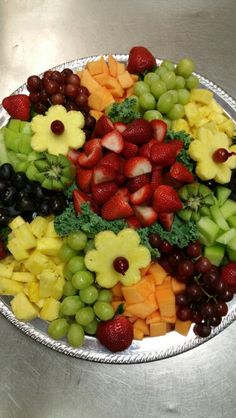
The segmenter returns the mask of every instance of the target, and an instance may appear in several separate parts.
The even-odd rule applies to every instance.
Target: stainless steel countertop
[[[173,358],[147,364],[131,365],[109,365],[92,363],[67,357],[42,346],[21,333],[2,317],[0,319],[0,418],[109,418],[132,417],[225,418],[236,417],[236,379],[235,375],[236,357],[236,323],[209,342],[191,351]],[[116,0],[0,0],[0,60],[1,80],[0,100],[26,81],[28,76],[45,70],[55,65],[80,57],[104,53],[127,53],[131,47],[138,44],[146,46],[159,58],[165,57],[176,61],[184,56],[191,56],[197,64],[197,71],[218,84],[236,98],[235,72],[236,68],[236,0],[172,0],[166,1]]]

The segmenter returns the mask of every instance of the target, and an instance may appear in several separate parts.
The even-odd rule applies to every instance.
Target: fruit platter
[[[182,353],[203,343],[219,333],[236,319],[236,102],[220,88],[195,72],[195,65],[190,58],[183,58],[176,64],[169,60],[156,59],[146,47],[131,47],[128,55],[108,55],[83,58],[58,66],[39,75],[30,75],[23,86],[3,100],[0,109],[0,312],[18,328],[38,342],[73,357],[109,363],[133,363],[157,360]]]

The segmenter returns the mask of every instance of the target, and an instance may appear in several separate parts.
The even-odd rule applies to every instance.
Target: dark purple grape
[[[113,262],[113,266],[116,271],[121,274],[124,275],[126,271],[127,271],[129,267],[129,263],[127,259],[124,257],[117,257]]]
[[[76,85],[72,84],[67,84],[65,87],[65,96],[71,98],[75,98],[77,96],[78,92],[78,87]]]
[[[36,184],[34,188],[33,186],[31,193],[32,197],[33,197],[37,200],[35,201],[39,201],[39,202],[43,200],[45,196],[44,193],[44,192],[40,184]]]
[[[186,290],[186,293],[190,300],[198,300],[202,295],[202,291],[200,287],[195,283],[193,283],[189,285]]]
[[[59,120],[54,120],[51,124],[51,128],[52,132],[56,135],[61,135],[64,131],[64,124]]]
[[[162,257],[159,260],[159,262],[166,272],[171,275],[175,272],[174,271],[172,267],[166,258]]]
[[[78,94],[84,94],[88,97],[89,96],[89,92],[87,88],[83,86],[80,86],[78,89]]]
[[[59,84],[55,81],[46,78],[46,79],[43,80],[44,87],[47,94],[51,96],[52,95],[58,93],[59,89]]]
[[[180,319],[182,321],[186,321],[191,319],[191,316],[192,312],[190,308],[188,307],[182,307],[178,309],[176,314],[177,314],[178,319]]]
[[[160,245],[160,248],[159,248],[161,252],[165,253],[163,254],[168,254],[172,253],[173,249],[173,245],[168,242],[169,241],[163,240]]]
[[[14,173],[14,171],[12,165],[8,163],[7,163],[0,165],[0,179],[3,180],[10,180],[12,176]]]
[[[183,258],[183,256],[180,251],[174,250],[174,252],[168,256],[168,260],[171,265],[171,266],[176,267],[177,267],[180,262]]]
[[[34,200],[28,197],[23,197],[21,200],[17,201],[17,207],[20,211],[25,212],[33,212],[35,208],[35,205]]]
[[[194,272],[194,265],[192,261],[190,260],[181,260],[178,266],[178,272],[180,276],[192,277]]]
[[[6,189],[8,185],[7,185],[5,181],[0,179],[0,196],[2,192],[3,193]]]
[[[188,298],[185,292],[180,292],[182,293],[178,293],[175,297],[176,305],[178,305],[180,307],[184,307],[188,305]]]
[[[220,294],[220,296],[219,296],[221,301],[228,302],[232,300],[234,295],[233,296],[233,292],[232,292],[228,289],[226,289],[225,292]]]
[[[221,317],[217,317],[213,316],[215,317],[210,318],[209,323],[210,325],[215,327],[217,326],[221,323],[222,319]]]
[[[202,322],[203,318],[203,317],[199,311],[195,310],[193,310],[191,314],[191,321],[194,323],[198,324]]]
[[[76,74],[69,74],[71,75],[67,75],[65,81],[67,84],[71,84],[76,86],[79,87],[80,85],[80,79],[78,75]]]
[[[50,202],[48,200],[44,200],[39,206],[38,209],[38,213],[41,215],[46,216],[50,215],[51,211]]]
[[[75,101],[76,105],[80,108],[84,108],[87,104],[88,102],[88,98],[87,96],[83,94],[80,94],[75,97]]]
[[[78,110],[78,109],[77,105],[73,102],[71,101],[67,101],[66,103],[66,107],[65,105],[67,111],[74,110]]]
[[[27,80],[27,89],[31,92],[38,92],[40,91],[42,87],[42,83],[41,79],[37,76],[35,75],[31,75]]]
[[[211,268],[211,264],[207,257],[201,256],[201,257],[197,259],[194,265],[195,267],[195,271],[199,273],[204,273],[208,272]]]
[[[187,246],[187,250],[186,251],[188,256],[192,258],[195,258],[200,256],[201,254],[201,244],[199,240],[192,242]]]
[[[49,105],[49,97],[46,91],[43,89],[42,91],[41,89],[40,96],[40,101],[43,103],[41,104],[48,105]]]
[[[44,72],[43,79],[47,79],[45,78],[50,79],[52,77],[53,71],[52,70],[48,70]]]
[[[215,305],[211,304],[213,303],[208,302],[206,303],[205,303],[200,307],[200,311],[203,317],[203,318],[208,319],[212,318],[215,314]]]
[[[61,74],[63,77],[64,78],[65,78],[70,75],[74,73],[73,72],[70,68],[65,68],[61,73]]]
[[[199,324],[195,324],[193,330],[196,335],[200,337],[204,338],[208,337],[211,333],[211,327],[205,323],[201,323]]]
[[[155,248],[160,248],[161,242],[162,244],[162,241],[159,235],[154,233],[151,233],[149,236],[149,241],[152,247]]]
[[[4,208],[0,208],[0,227],[4,227],[8,225],[9,220],[9,216],[8,211]]]
[[[45,114],[46,110],[47,112],[47,107],[41,102],[37,102],[39,103],[35,103],[34,108],[35,112],[39,114]]]
[[[64,84],[64,78],[60,72],[55,70],[52,73],[51,77],[50,78],[51,80],[56,81],[59,85]]]
[[[31,102],[34,103],[38,103],[41,99],[40,92],[30,92],[29,97]]]
[[[225,316],[228,312],[228,307],[226,303],[222,301],[218,301],[215,306],[215,316],[221,316],[219,317]]]
[[[11,186],[10,185],[1,195],[1,201],[3,206],[7,207],[11,206],[15,203],[17,195],[17,191],[15,187]]]
[[[58,196],[56,196],[52,199],[50,203],[51,207],[51,213],[57,215],[58,215],[63,212],[66,206],[66,200],[64,196],[62,195]]]
[[[19,191],[25,188],[29,181],[25,173],[23,172],[18,172],[14,174],[12,178],[12,182],[17,190]]]
[[[213,286],[214,293],[215,292],[219,295],[224,294],[227,288],[226,284],[221,280],[219,278],[218,280]]]
[[[93,130],[96,124],[96,120],[93,116],[89,115],[88,114],[85,118],[85,127],[89,129],[89,130]]]

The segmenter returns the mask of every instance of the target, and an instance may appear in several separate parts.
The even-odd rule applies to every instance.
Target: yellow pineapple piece
[[[52,295],[53,288],[58,278],[58,276],[56,272],[50,269],[45,269],[38,275],[39,283],[40,281],[39,288],[39,292],[40,298],[44,298],[48,297]]]
[[[13,256],[12,255],[8,255],[8,256],[1,260],[1,264],[4,265],[8,265],[12,263],[17,264]]]
[[[51,292],[51,296],[56,299],[59,300],[60,300],[63,295],[63,289],[65,284],[65,280],[64,277],[59,277],[56,281],[52,288]]]
[[[225,115],[215,112],[213,112],[209,115],[209,119],[213,121],[218,125],[223,123],[228,120],[227,119]]]
[[[58,238],[43,237],[37,241],[37,250],[41,252],[46,255],[51,256],[57,256],[58,252],[62,245],[62,239]]]
[[[13,276],[12,275],[14,268],[15,263],[13,261],[12,263],[3,265],[5,264],[0,263],[0,277],[10,278],[9,279]]]
[[[12,280],[14,280],[18,282],[32,282],[36,280],[36,279],[35,275],[30,272],[13,272],[12,276]]]
[[[20,216],[18,216],[12,220],[9,224],[8,226],[12,229],[10,230],[13,230],[17,228],[25,223],[25,220]]]
[[[223,114],[224,112],[224,108],[223,110],[222,106],[219,105],[214,98],[210,101],[210,102],[208,106],[209,109],[214,112]]]
[[[56,265],[58,266],[62,265],[62,269],[64,267],[64,263],[62,261],[59,257],[51,257],[52,262]]]
[[[48,321],[52,321],[58,318],[59,316],[60,302],[57,300],[51,297],[44,299],[44,303],[39,315],[41,319]]]
[[[35,319],[38,315],[38,310],[29,300],[26,295],[22,292],[20,292],[12,299],[10,303],[11,303],[12,310],[16,318],[22,321],[27,321]]]
[[[189,103],[185,105],[185,112],[187,120],[190,126],[190,127],[194,126],[200,121],[201,117],[199,111],[199,107],[196,103],[192,102],[189,102]]]
[[[54,225],[54,220],[50,220],[52,221],[48,222],[48,225],[45,233],[45,237],[56,238],[58,237],[58,235],[55,230]]]
[[[25,247],[24,249],[21,242],[15,237],[15,238],[10,239],[8,242],[7,247],[10,252],[14,257],[17,261],[20,261],[28,258],[29,255],[28,251],[26,251]]]
[[[223,132],[228,136],[231,138],[235,133],[236,132],[236,128],[232,120],[228,119],[222,123],[218,125],[218,129]]]
[[[35,303],[39,309],[43,309],[42,308],[44,304],[45,299],[43,298],[39,300],[39,301]]]
[[[40,300],[39,291],[39,282],[33,281],[28,283],[27,283],[26,287],[28,291],[28,296],[30,301],[34,303],[38,302]]]
[[[17,229],[14,229],[15,236],[21,244],[24,249],[27,250],[31,249],[35,247],[36,247],[37,241],[32,232],[28,223],[24,223],[16,228]]]
[[[48,226],[48,222],[47,219],[40,216],[37,216],[30,224],[30,228],[34,236],[38,238],[42,238],[44,236]]]
[[[36,275],[40,274],[46,267],[50,262],[50,260],[47,256],[36,250],[35,251],[30,254],[30,255],[24,263],[25,266],[27,270]]]
[[[190,102],[197,102],[208,105],[211,101],[213,97],[213,92],[210,91],[205,89],[192,89],[190,93]]]
[[[181,118],[173,121],[171,126],[172,130],[176,131],[176,132],[184,130],[185,132],[190,133],[190,127],[188,123],[185,119]]]
[[[23,291],[24,285],[23,283],[20,283],[11,279],[0,277],[0,295],[7,295],[12,296],[17,294],[22,291]]]

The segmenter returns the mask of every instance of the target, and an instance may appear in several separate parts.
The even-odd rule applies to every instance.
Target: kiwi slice
[[[205,214],[208,213],[208,207],[213,205],[216,200],[211,189],[204,185],[199,183],[191,183],[193,184],[186,185],[179,189],[178,194],[183,203],[183,209],[178,212],[178,216],[185,221],[189,221],[192,220],[196,222],[198,221],[203,213]]]

